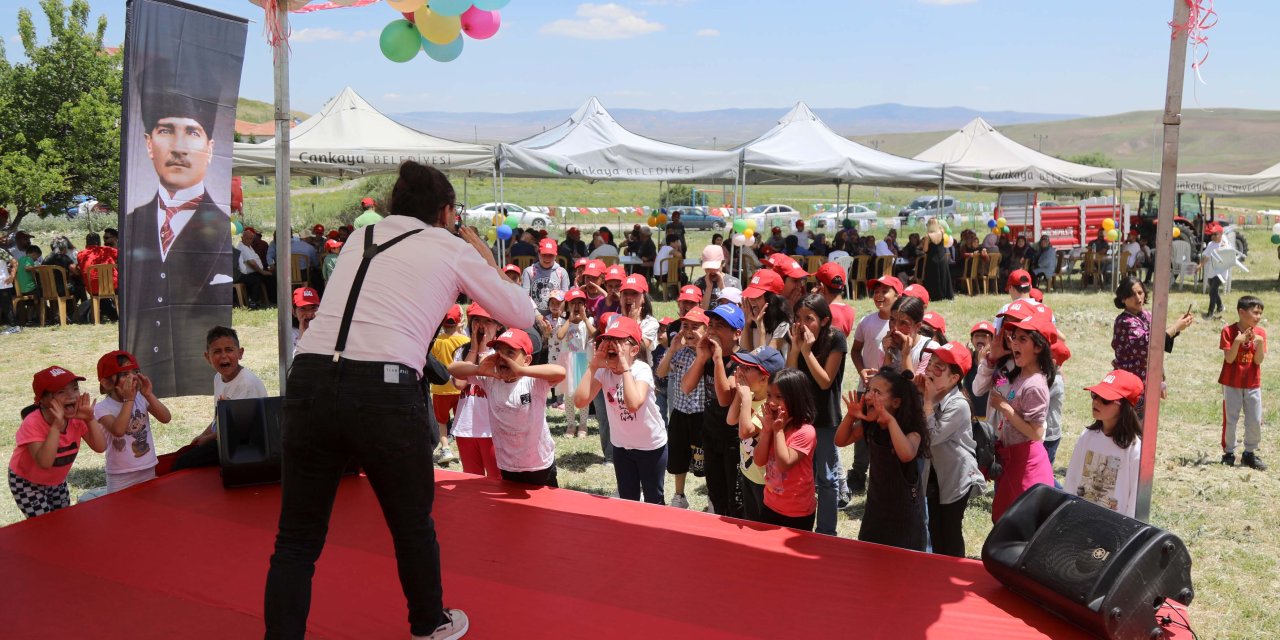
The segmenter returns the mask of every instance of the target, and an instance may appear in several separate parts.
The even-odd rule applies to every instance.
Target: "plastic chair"
[[[309,286],[309,279],[302,265],[306,261],[306,257],[301,255],[291,255],[291,290],[296,288]]]
[[[878,277],[890,276],[893,275],[893,268],[895,260],[895,257],[891,256],[881,256],[876,258],[875,271]]]
[[[97,293],[90,293],[90,298],[92,302],[94,325],[100,324],[101,320],[100,304],[102,300],[107,299],[111,300],[118,310],[119,306],[115,282],[116,265],[109,263],[90,266],[90,273],[95,275],[91,276],[91,281],[96,277],[97,287]]]
[[[840,266],[841,270],[845,273],[845,297],[849,299],[853,299],[853,289],[854,289],[851,269],[854,263],[854,258],[851,256],[840,256],[833,261]]]
[[[28,304],[35,309],[39,309],[39,301],[33,292],[23,291],[19,280],[16,276],[13,281],[15,294],[12,300],[12,311],[15,324],[18,322],[18,310],[22,304]]]
[[[1101,289],[1101,267],[1099,263],[1099,258],[1097,253],[1093,251],[1087,251],[1082,258],[1082,264],[1080,272],[1081,276],[1080,284],[1082,290],[1091,285],[1096,284]]]
[[[980,254],[974,253],[969,255],[965,258],[962,272],[963,274],[962,281],[965,286],[967,294],[971,296],[980,288],[979,281],[980,281],[979,270],[982,258]]]
[[[1000,260],[998,255],[993,254],[987,257],[987,267],[982,282],[982,288],[984,293],[999,292],[999,282]]]
[[[532,265],[537,259],[531,256],[520,256],[511,258],[511,263],[519,267],[522,271]]]
[[[57,308],[61,325],[65,326],[67,322],[67,304],[73,297],[69,284],[68,273],[63,267],[52,265],[43,265],[35,268],[36,276],[40,284],[40,297],[39,301],[40,315],[40,327],[45,326],[45,316],[49,306],[53,305]]]
[[[683,267],[683,258],[678,256],[673,256],[665,259],[666,267],[666,274],[661,277],[660,288],[662,299],[667,300],[671,299],[667,292],[670,291],[678,292],[681,286],[680,279]]]
[[[1055,269],[1049,280],[1049,287],[1050,291],[1054,290],[1060,285],[1063,275],[1064,266],[1067,262],[1067,257],[1063,254],[1067,252],[1057,252]]]
[[[853,258],[852,270],[853,299],[858,299],[858,287],[862,287],[863,292],[870,297],[868,286],[869,278],[869,271],[871,263],[871,257],[866,255],[861,255]]]

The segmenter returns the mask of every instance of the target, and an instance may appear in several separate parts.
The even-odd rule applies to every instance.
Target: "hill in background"
[[[264,123],[272,121],[274,114],[274,107],[272,103],[240,97],[237,101],[236,119],[253,123]],[[290,112],[297,118],[306,119],[310,115],[303,112],[294,110]]]

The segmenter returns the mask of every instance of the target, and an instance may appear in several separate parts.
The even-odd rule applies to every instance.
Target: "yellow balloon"
[[[497,212],[492,218],[492,222],[495,227],[501,225],[505,219],[503,215]]]
[[[1008,225],[1007,219],[1003,217],[1000,217],[997,221],[997,225],[1000,227],[1007,227]]]
[[[1105,237],[1108,242],[1115,242],[1118,238],[1118,231],[1113,228],[1105,231]]]
[[[1175,239],[1180,237],[1181,235],[1181,231],[1179,227],[1174,227],[1172,231],[1172,235]]]
[[[486,236],[489,242],[495,242],[497,237],[496,229],[492,228],[487,231]]]
[[[752,238],[754,234],[754,230],[750,225],[743,231],[743,235],[748,239]]]
[[[1107,231],[1115,229],[1115,222],[1112,218],[1107,218],[1102,221],[1102,228]]]
[[[427,0],[387,0],[387,4],[392,7],[395,11],[403,13],[414,12],[427,4]]]
[[[654,227],[658,226],[658,216],[650,216],[647,221],[649,227]]]
[[[757,229],[757,221],[754,219],[747,219],[747,229],[754,231]],[[747,236],[750,237],[750,235]]]
[[[435,44],[442,45],[449,44],[458,38],[461,31],[460,16],[442,16],[431,11],[429,7],[425,6],[414,11],[415,23],[419,31],[425,39]]]

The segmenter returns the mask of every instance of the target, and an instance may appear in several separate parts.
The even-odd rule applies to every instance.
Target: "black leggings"
[[[928,490],[926,494],[928,513],[928,526],[932,550],[936,554],[965,558],[965,544],[963,534],[963,521],[970,495],[967,491],[962,498],[948,504],[941,504],[938,493],[935,474],[931,474]]]
[[[1220,288],[1223,280],[1215,276],[1210,278],[1208,282],[1209,290],[1209,307],[1208,314],[1212,315],[1222,312],[1224,309],[1220,294]]]

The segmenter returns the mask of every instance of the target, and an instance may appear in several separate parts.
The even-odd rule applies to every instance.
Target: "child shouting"
[[[95,405],[94,415],[107,433],[109,447],[106,452],[107,493],[111,493],[154,478],[157,458],[149,417],[153,416],[160,422],[166,424],[172,419],[171,412],[153,393],[150,379],[141,372],[134,356],[126,351],[118,350],[107,353],[98,360],[97,371],[101,390],[108,394]]]
[[[86,380],[62,367],[54,366],[35,373],[32,385],[38,410],[33,411],[25,417],[16,434],[16,445],[10,460],[8,478],[10,490],[19,508],[28,519],[70,506],[70,496],[66,478],[79,451],[79,443],[82,439],[93,451],[101,453],[106,449],[106,438],[94,415],[94,408],[87,393],[80,393],[78,382]]]

